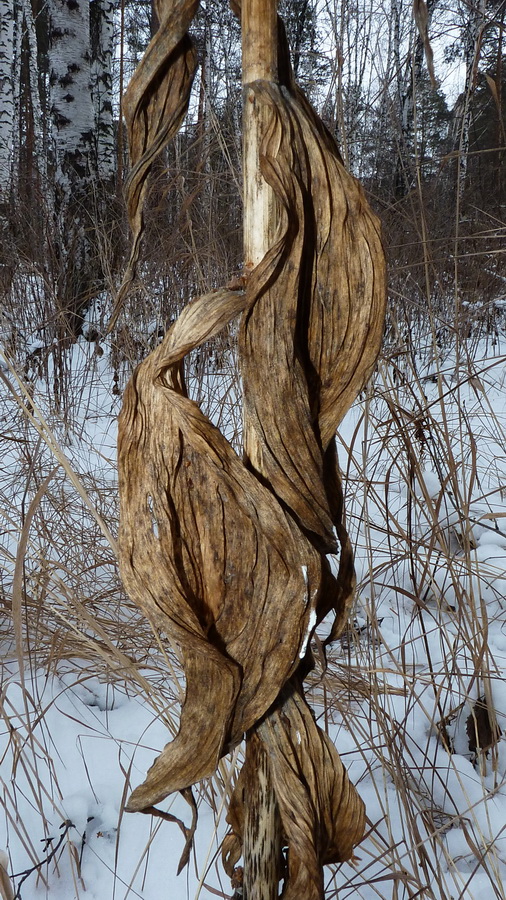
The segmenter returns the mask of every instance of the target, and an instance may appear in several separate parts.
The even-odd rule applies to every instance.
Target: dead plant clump
[[[185,791],[215,771],[222,756],[233,749],[247,732],[266,760],[267,794],[256,819],[261,822],[269,806],[278,806],[281,830],[276,871],[282,874],[281,846],[289,845],[285,897],[323,897],[323,864],[349,859],[364,830],[364,806],[349,780],[332,743],[316,725],[304,697],[301,683],[312,662],[309,642],[316,626],[333,610],[332,640],[344,626],[354,589],[353,561],[343,518],[341,483],[335,449],[334,431],[372,371],[380,345],[385,304],[385,266],[378,225],[356,180],[346,173],[334,140],[293,81],[286,41],[281,25],[277,80],[248,83],[248,99],[266,125],[258,150],[262,175],[275,194],[279,220],[271,248],[237,289],[223,288],[189,303],[162,342],[137,369],[126,391],[119,422],[120,562],[123,581],[132,599],[181,650],[187,687],[178,736],[166,747],[129,799],[126,809],[149,812],[172,792]],[[134,278],[143,228],[143,204],[152,161],[177,130],[187,106],[196,58],[188,32],[196,3],[160,4],[160,27],[129,86],[124,107],[128,123],[131,164],[127,199],[134,240],[129,268],[110,327],[116,323],[126,291]],[[243,461],[187,394],[182,361],[186,355],[240,316],[239,358],[244,396]],[[223,847],[225,869],[232,877],[247,835],[247,805],[258,801],[244,789],[257,778],[248,759],[230,802],[228,818],[231,828]],[[332,574],[326,554],[336,552],[336,531],[342,548],[338,578]]]

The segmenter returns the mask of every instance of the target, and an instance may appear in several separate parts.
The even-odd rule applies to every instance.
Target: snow
[[[159,749],[168,740],[167,730],[140,698],[132,698],[88,676],[84,688],[69,677],[63,680],[38,674],[28,685],[30,695],[37,698],[37,703],[27,714],[10,717],[10,726],[16,728],[22,741],[27,740],[27,717],[33,722],[37,708],[45,709],[44,720],[35,726],[29,740],[35,742],[38,778],[50,788],[50,796],[44,796],[34,790],[34,770],[17,767],[15,785],[20,823],[13,825],[7,822],[1,838],[12,861],[8,871],[18,872],[26,867],[27,857],[23,847],[23,839],[32,841],[37,859],[43,859],[40,843],[45,837],[57,841],[63,822],[71,822],[67,844],[76,849],[60,860],[58,873],[42,870],[49,882],[48,888],[32,879],[23,890],[23,897],[53,897],[65,899],[80,895],[79,886],[86,885],[86,897],[151,897],[159,886],[160,871],[168,884],[174,879],[170,897],[185,898],[190,884],[195,891],[199,880],[191,873],[176,880],[177,865],[184,843],[178,828],[154,821],[149,816],[121,814],[126,771],[130,774],[132,785],[140,782]],[[205,801],[200,797],[200,809],[203,826],[197,840],[198,850],[207,852],[215,828],[211,810],[202,808]],[[2,736],[3,772],[16,767],[12,744],[6,732]],[[17,710],[21,704],[20,688],[14,676],[7,690],[6,709]],[[188,808],[178,795],[166,804],[166,809],[189,821]]]
[[[311,609],[306,634],[303,641],[301,648],[299,652],[299,658],[303,659],[306,653],[308,643],[313,631],[316,624],[316,611],[313,609]]]
[[[320,671],[308,693],[321,726],[325,725],[366,805],[371,831],[356,851],[357,862],[326,870],[327,895],[371,900],[415,897],[462,900],[504,895],[506,869],[506,461],[503,438],[506,433],[505,357],[483,344],[475,344],[471,369],[465,374],[450,351],[444,362],[444,378],[423,381],[425,419],[421,431],[407,424],[417,463],[410,478],[406,448],[391,421],[391,402],[407,405],[413,389],[388,394],[388,372],[380,368],[371,398],[359,399],[340,428],[339,453],[345,477],[347,520],[356,555],[358,590],[349,630],[330,650],[324,713]],[[75,486],[79,481],[115,539],[116,525],[115,435],[119,399],[113,392],[108,346],[97,356],[95,344],[82,338],[74,347],[72,423],[64,427],[46,397],[41,378],[35,380],[33,416],[50,427],[75,481],[59,467],[39,513],[52,523],[64,509],[66,530],[47,558],[33,527],[29,536],[26,566],[29,592],[43,596],[40,630],[44,643],[25,650],[22,669],[5,627],[3,635],[0,749],[3,813],[0,819],[0,855],[23,899],[88,900],[169,897],[179,900],[232,895],[217,853],[226,828],[224,800],[242,750],[224,760],[214,778],[195,789],[200,819],[188,868],[175,876],[185,839],[176,824],[122,810],[130,790],[141,782],[153,760],[177,728],[179,704],[185,682],[173,680],[178,661],[162,650],[140,615],[128,605],[118,585],[112,548]],[[25,497],[28,469],[22,442],[4,438],[0,479],[4,508],[1,569],[2,589],[9,598],[20,535],[20,513],[34,497],[33,484]],[[502,737],[487,754],[472,754],[465,725],[484,692],[491,697]],[[32,439],[4,382],[0,380],[0,414],[6,434]],[[218,422],[227,412],[219,403],[219,377],[200,383]],[[45,443],[38,446],[37,469],[44,477],[60,461]],[[189,825],[190,809],[179,795],[168,798],[162,807]],[[73,655],[73,637],[90,640],[90,656]],[[311,610],[302,658],[317,618]],[[448,753],[441,736],[443,727],[454,752]],[[226,383],[233,405],[238,386]],[[423,360],[427,373],[441,364]],[[28,614],[39,608],[26,597]],[[348,671],[352,690],[342,688]],[[137,681],[127,668],[133,658]],[[440,400],[443,381],[445,421]],[[41,861],[40,871],[24,874]],[[307,592],[307,566],[301,571]],[[485,390],[475,388],[478,374]]]

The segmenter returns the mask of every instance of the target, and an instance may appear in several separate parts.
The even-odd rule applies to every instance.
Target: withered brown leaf
[[[262,175],[273,188],[280,215],[273,245],[240,290],[220,289],[190,303],[159,345],[138,368],[126,390],[119,423],[120,559],[122,579],[131,598],[180,649],[187,682],[179,733],[166,747],[128,801],[128,810],[147,810],[174,790],[183,790],[214,771],[220,758],[252,728],[267,753],[272,784],[289,853],[284,898],[318,900],[323,896],[322,865],[350,858],[364,831],[364,809],[331,741],[317,725],[303,695],[302,680],[310,664],[309,640],[317,623],[333,610],[335,618],[331,639],[343,628],[354,589],[353,557],[344,522],[341,481],[334,437],[337,426],[372,372],[381,341],[385,304],[385,264],[378,224],[357,181],[345,170],[334,140],[293,81],[285,39],[280,28],[280,83],[260,81],[248,86],[256,103],[264,107],[270,122],[260,153]],[[142,231],[142,206],[146,180],[155,153],[179,120],[188,80],[175,78],[170,72],[183,58],[170,42],[159,41],[167,56],[141,73],[129,96],[132,164],[129,207],[137,242]],[[183,370],[184,356],[240,316],[239,354],[244,392],[244,455],[242,459],[187,394]],[[239,777],[228,817],[232,829],[224,844],[224,863],[231,874],[241,854],[244,822],[244,780]],[[177,47],[187,46],[185,32],[193,5],[158,2],[162,27],[181,10]],[[338,578],[332,574],[327,556],[341,546]]]

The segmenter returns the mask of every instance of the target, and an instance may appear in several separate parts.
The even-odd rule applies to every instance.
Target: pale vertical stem
[[[242,0],[242,16],[243,131],[244,248],[245,270],[250,270],[260,262],[269,248],[275,228],[275,204],[272,190],[260,174],[259,151],[268,122],[268,112],[256,100],[251,85],[258,80],[277,81],[277,0]],[[279,811],[272,785],[268,757],[254,728],[247,734],[246,749],[246,811],[243,854],[244,864],[244,900],[274,900],[278,897],[281,874],[281,825]],[[246,419],[244,425],[244,446],[248,454],[251,437]]]
[[[260,170],[259,152],[268,124],[269,113],[257,100],[252,86],[259,81],[277,81],[277,0],[242,0],[241,24],[242,36],[243,122],[243,184],[244,210],[243,219],[244,241],[244,269],[247,274],[262,260],[273,240],[276,224],[276,211],[273,191],[264,179]],[[257,471],[262,472],[262,453],[254,430],[249,428],[246,408],[243,415],[243,445],[245,454]]]
[[[282,861],[281,846],[281,823],[278,805],[272,788],[268,756],[256,732],[254,728],[248,735],[246,744],[245,815],[244,843],[243,848],[244,869],[243,900],[278,900]]]
[[[276,81],[277,75],[277,0],[242,0],[242,61],[243,83],[243,173],[244,195],[244,238],[245,270],[249,270],[258,264],[267,250],[273,233],[274,207],[272,191],[260,174],[259,150],[267,122],[267,112],[259,106],[249,85],[258,80]]]

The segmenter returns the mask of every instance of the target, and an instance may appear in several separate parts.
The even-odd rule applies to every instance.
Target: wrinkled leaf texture
[[[342,495],[334,431],[371,373],[380,346],[385,306],[385,266],[377,219],[370,211],[358,182],[346,172],[334,141],[293,81],[283,30],[280,25],[280,83],[256,82],[248,87],[269,113],[269,126],[260,152],[261,172],[275,192],[280,222],[272,247],[240,290],[221,289],[190,302],[159,345],[138,368],[126,389],[119,425],[120,567],[126,590],[139,607],[180,648],[187,684],[178,736],[166,746],[128,802],[128,810],[147,810],[175,790],[183,790],[214,772],[219,761],[252,727],[266,749],[286,843],[289,849],[284,899],[323,897],[322,865],[350,858],[365,829],[363,804],[349,780],[332,742],[317,726],[305,700],[301,680],[310,664],[308,639],[317,624],[333,609],[335,618],[330,640],[343,628],[354,587],[353,558],[343,519]],[[128,97],[131,160],[129,211],[138,253],[146,181],[154,156],[179,126],[192,77],[187,63],[191,45],[186,33],[196,4],[159,2],[160,29],[138,70]],[[242,459],[187,394],[182,370],[185,355],[241,316],[239,350],[244,392],[244,455]],[[239,778],[229,810],[231,831],[224,844],[224,863],[229,873],[242,852],[245,801],[243,779]],[[341,547],[338,577],[333,576],[326,554],[337,550],[336,533]],[[183,83],[172,71],[185,58]]]

